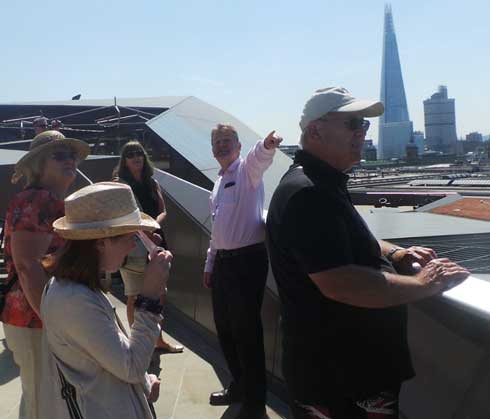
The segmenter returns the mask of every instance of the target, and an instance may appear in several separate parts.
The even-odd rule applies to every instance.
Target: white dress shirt
[[[272,163],[276,148],[270,150],[266,149],[262,139],[253,147],[244,159],[239,156],[225,171],[221,170],[210,197],[210,208],[213,219],[210,244],[207,254],[207,258],[204,271],[212,273],[217,249],[236,249],[262,242],[265,238],[265,225],[263,216],[264,194],[264,188],[262,178],[264,173]]]

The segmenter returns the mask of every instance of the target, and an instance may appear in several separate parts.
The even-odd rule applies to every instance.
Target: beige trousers
[[[20,376],[22,388],[22,392],[19,411],[19,419],[39,419],[39,396],[42,366],[41,345],[42,329],[26,328],[3,324],[6,339],[8,348],[13,352],[15,362],[20,369]]]

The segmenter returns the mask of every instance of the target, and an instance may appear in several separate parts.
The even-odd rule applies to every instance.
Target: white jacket
[[[162,317],[146,312],[137,310],[129,338],[117,317],[114,308],[106,296],[100,291],[92,291],[86,286],[69,281],[60,281],[53,278],[49,282],[41,303],[41,316],[43,323],[43,350],[46,361],[43,365],[43,383],[41,393],[41,419],[68,419],[72,418],[97,419],[153,419],[145,396],[149,393],[149,380],[146,371],[150,362],[156,339],[160,332],[159,323]],[[62,384],[63,378],[74,387],[75,395],[65,390],[62,398]]]

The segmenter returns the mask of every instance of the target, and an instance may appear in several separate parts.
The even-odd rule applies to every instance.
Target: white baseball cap
[[[309,100],[305,104],[299,125],[302,131],[307,127],[310,122],[320,118],[330,112],[359,112],[364,117],[376,117],[382,115],[384,111],[384,105],[380,101],[356,99],[350,94],[348,90],[342,87],[331,87],[317,90]]]

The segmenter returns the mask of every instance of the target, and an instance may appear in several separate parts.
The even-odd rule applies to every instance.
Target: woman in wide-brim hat
[[[53,225],[56,232],[67,241],[64,251],[58,258],[52,258],[47,267],[53,268],[54,276],[49,282],[44,293],[41,308],[49,370],[42,400],[47,404],[42,410],[49,418],[148,419],[152,417],[149,402],[155,401],[159,392],[159,381],[155,376],[146,374],[153,352],[155,340],[159,334],[162,308],[159,298],[165,288],[171,257],[170,253],[160,248],[152,255],[145,272],[141,294],[137,297],[135,317],[129,334],[125,331],[104,291],[103,272],[115,272],[120,268],[126,256],[135,245],[136,231],[152,231],[160,227],[156,221],[139,210],[130,187],[121,183],[103,182],[84,187],[65,199],[65,216],[55,221]]]
[[[19,366],[22,385],[22,399],[20,405],[20,417],[38,418],[39,384],[41,372],[41,329],[42,325],[39,315],[39,307],[43,288],[48,279],[40,263],[41,258],[47,254],[55,252],[63,246],[64,240],[52,231],[52,222],[64,214],[63,200],[69,187],[75,179],[78,163],[89,155],[89,146],[83,141],[65,138],[59,131],[45,131],[34,138],[27,153],[16,163],[13,181],[25,180],[25,188],[11,199],[7,210],[5,226],[5,257],[8,276],[6,281],[7,291],[1,316],[8,346],[13,351],[15,363]]]

